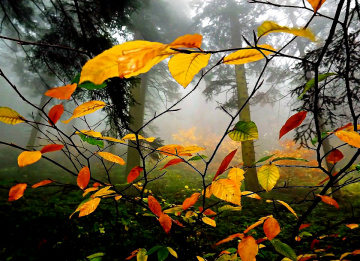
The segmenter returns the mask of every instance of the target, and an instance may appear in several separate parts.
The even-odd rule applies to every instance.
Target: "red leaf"
[[[90,171],[88,167],[86,166],[80,170],[80,171],[77,177],[77,183],[78,185],[81,189],[85,189],[87,186],[90,180]]]
[[[132,169],[128,175],[127,180],[128,183],[130,183],[134,181],[140,174],[141,171],[143,171],[143,168],[139,166],[137,166],[133,168]]]
[[[125,259],[125,260],[129,260],[136,256],[139,251],[139,249],[137,249],[133,251],[130,255],[130,256]]]
[[[266,238],[259,238],[261,239],[257,239],[256,242],[258,244],[259,244],[267,240]]]
[[[213,181],[226,170],[231,161],[235,155],[237,151],[237,149],[235,149],[235,150],[229,153],[223,160],[220,166],[217,171],[215,177],[214,175]]]
[[[97,187],[102,186],[99,182],[95,182],[93,185],[93,187]]]
[[[172,225],[172,219],[166,214],[161,213],[159,220],[160,223],[164,230],[167,234],[169,233]]]
[[[326,159],[329,163],[334,164],[340,161],[340,160],[344,158],[344,157],[343,153],[339,150],[337,149],[333,149],[335,150],[332,150],[329,154]]]
[[[199,193],[193,193],[191,196],[191,197],[185,199],[182,205],[182,209],[185,210],[192,206],[196,203],[198,199],[201,194]]]
[[[299,230],[309,227],[311,224],[301,224],[299,228]]]
[[[327,204],[335,206],[338,210],[339,208],[339,206],[337,202],[332,198],[328,196],[322,195],[317,194],[316,196],[320,197],[323,202]]]
[[[186,227],[184,225],[177,220],[173,220],[171,221],[181,227]]]
[[[184,160],[182,159],[173,159],[169,161],[165,166],[160,169],[161,170],[162,170],[172,165],[174,165],[178,164],[182,162],[184,162]]]
[[[289,118],[286,122],[282,127],[279,134],[279,139],[284,135],[300,125],[306,117],[307,112],[306,111],[302,111],[298,113],[297,113]]]
[[[42,181],[41,181],[33,185],[32,184],[32,188],[35,188],[49,184],[53,182],[52,180],[44,180]]]
[[[316,239],[314,239],[311,244],[311,250],[313,250],[315,246],[319,244],[320,242],[320,240]]]
[[[9,192],[9,196],[8,200],[10,201],[13,201],[17,200],[22,197],[26,188],[27,188],[27,184],[23,183],[20,183],[12,187],[11,188]]]
[[[62,115],[64,111],[64,108],[62,104],[60,104],[52,107],[49,112],[48,117],[50,118],[48,122],[52,125],[56,123],[60,118]]]
[[[150,209],[153,213],[159,217],[161,216],[162,212],[161,206],[157,200],[152,196],[148,196],[148,205]]]
[[[64,147],[64,145],[58,144],[50,144],[45,146],[39,151],[43,154],[48,152],[52,152],[60,150]]]
[[[266,219],[263,225],[263,229],[266,236],[267,236],[268,240],[272,240],[275,237],[280,233],[280,227],[276,219],[272,217],[270,217]]]

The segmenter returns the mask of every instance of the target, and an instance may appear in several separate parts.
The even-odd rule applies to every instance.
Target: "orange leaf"
[[[52,124],[56,124],[58,120],[59,120],[62,115],[64,111],[64,108],[62,104],[58,104],[60,105],[56,105],[51,108],[48,115],[49,119],[49,124],[54,125]]]
[[[182,159],[173,159],[169,161],[165,166],[160,169],[161,170],[162,170],[172,165],[174,165],[178,164],[182,162],[184,162],[184,160]]]
[[[352,130],[351,131],[341,130],[340,131],[336,131],[335,134],[339,139],[348,144],[355,147],[360,148],[360,134]]]
[[[245,230],[244,229],[244,233],[247,233],[252,229],[264,223],[265,220],[269,217],[271,216],[265,216],[267,217],[263,217],[259,219],[260,220],[251,225]]]
[[[270,241],[279,234],[281,230],[279,225],[276,219],[272,217],[270,217],[266,219],[263,225],[263,229],[265,234]]]
[[[335,206],[338,210],[339,208],[339,206],[337,202],[332,198],[328,196],[322,195],[317,194],[316,196],[320,197],[323,202],[327,204]]]
[[[208,216],[211,215],[216,215],[217,213],[210,209],[206,209],[203,213],[203,214]],[[199,207],[199,211],[202,212],[203,211],[203,207]]]
[[[256,256],[258,252],[258,246],[256,243],[255,239],[251,236],[246,236],[246,237],[242,239],[238,246],[238,252],[242,261],[254,261]]]
[[[309,227],[311,224],[301,224],[299,228],[299,230]]]
[[[356,250],[355,250],[351,253],[354,255],[359,255],[360,253],[360,249]]]
[[[242,196],[246,196],[247,197],[256,199],[261,200],[261,197],[257,194],[253,192],[249,191],[242,191],[241,194]]]
[[[334,164],[340,161],[340,160],[344,158],[344,157],[343,153],[339,150],[337,149],[333,149],[335,150],[332,150],[329,154],[326,159],[329,163]]]
[[[228,237],[222,240],[221,240],[214,245],[215,246],[228,242],[236,238],[243,238],[244,236],[245,235],[241,233],[237,233],[232,235],[231,235]]]
[[[95,211],[98,206],[100,202],[101,198],[95,198],[93,199],[88,201],[82,205],[79,211],[80,211],[79,216],[80,217],[88,215]]]
[[[77,84],[69,84],[64,86],[52,88],[45,93],[46,96],[53,97],[53,98],[69,100],[71,97],[77,86]]]
[[[42,181],[41,181],[33,185],[32,184],[32,188],[35,188],[49,184],[53,182],[52,180],[44,180]]]
[[[27,184],[23,183],[20,183],[12,187],[11,188],[9,192],[9,196],[8,200],[10,201],[13,201],[17,200],[22,197],[26,188],[27,188]]]
[[[231,161],[235,155],[237,151],[237,149],[235,149],[235,150],[229,153],[223,160],[215,175],[213,179],[213,181],[226,170]]]
[[[179,151],[180,153],[184,148],[183,146],[174,144],[170,144],[172,145],[166,145],[159,148],[157,150],[162,154],[169,156],[179,155]]]
[[[160,217],[162,213],[161,205],[159,203],[153,196],[148,196],[148,205],[150,209],[156,216]]]
[[[181,227],[186,227],[184,225],[177,220],[172,220],[173,222],[174,223]]]
[[[90,180],[90,171],[88,167],[86,166],[80,170],[80,171],[77,177],[77,183],[78,185],[81,189],[85,189],[87,186]]]
[[[282,127],[279,134],[279,139],[284,135],[300,125],[306,117],[307,112],[305,111],[301,111],[290,117]]]
[[[23,151],[18,157],[18,163],[19,167],[24,167],[24,166],[32,164],[36,162],[41,159],[42,155],[40,151]]]
[[[43,154],[48,152],[52,152],[60,150],[64,147],[64,145],[58,144],[50,144],[45,146],[39,151]]]
[[[161,213],[160,218],[159,216],[159,221],[164,230],[167,234],[169,233],[172,225],[172,219],[166,214]]]
[[[307,0],[311,5],[314,11],[315,12],[319,10],[322,5],[326,0]]]
[[[125,161],[120,157],[111,153],[107,152],[99,152],[97,154],[99,155],[103,158],[109,161],[120,164],[121,165],[125,165]]]
[[[326,178],[317,184],[317,186],[324,184],[324,183],[331,178],[328,177]],[[336,172],[331,175],[335,176],[339,173],[337,172]]]
[[[95,182],[93,185],[93,187],[97,187],[102,186],[99,182]]]
[[[346,224],[347,227],[351,229],[354,229],[359,227],[359,225],[357,224]]]
[[[143,168],[139,166],[135,166],[137,167],[132,168],[129,174],[128,173],[127,182],[129,183],[133,182],[140,174],[141,171],[143,171]]]
[[[182,205],[182,209],[185,210],[192,206],[196,203],[198,199],[201,194],[199,193],[193,193],[191,196],[191,197],[185,199]]]
[[[132,252],[131,252],[130,256],[125,259],[125,260],[129,260],[136,256],[140,249],[141,248],[137,249]]]
[[[181,47],[190,48],[199,48],[201,47],[202,39],[202,35],[196,34],[192,35],[188,34],[187,35],[181,36],[176,39],[171,43],[168,45],[172,48],[177,48]]]

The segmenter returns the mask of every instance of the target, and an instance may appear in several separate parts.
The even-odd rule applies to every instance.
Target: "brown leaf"
[[[52,124],[56,124],[58,120],[59,120],[62,115],[64,111],[64,108],[62,104],[60,104],[53,106],[50,110],[48,115],[49,119],[49,124],[54,125]]]
[[[79,216],[80,217],[88,215],[95,211],[98,206],[100,202],[101,198],[96,198],[92,199],[83,204],[79,211],[80,211]]]
[[[279,225],[276,219],[272,217],[270,217],[266,219],[263,225],[263,229],[265,234],[270,241],[279,234],[281,230]]]
[[[329,154],[326,159],[329,163],[334,164],[340,161],[340,160],[344,158],[344,157],[343,153],[339,150],[337,149],[333,149],[335,150],[332,150]]]
[[[159,221],[164,230],[167,234],[169,233],[172,225],[172,219],[166,214],[161,213],[160,218],[159,216]]]
[[[246,237],[242,239],[238,246],[238,254],[239,254],[242,261],[254,261],[256,256],[258,252],[258,246],[256,243],[255,239],[251,236],[246,236]]]
[[[192,206],[196,203],[198,199],[201,194],[199,193],[193,193],[191,196],[191,197],[185,199],[182,205],[182,209],[185,210]]]
[[[231,161],[235,155],[237,151],[237,149],[235,149],[235,150],[229,153],[223,160],[215,175],[213,179],[213,181],[226,170]]]
[[[64,145],[58,144],[50,144],[45,146],[39,151],[43,154],[45,153],[52,152],[60,150],[64,147]]]
[[[42,155],[43,154],[39,151],[23,151],[18,157],[18,163],[19,167],[24,167],[24,166],[32,164],[36,162],[41,159]]]
[[[236,238],[243,238],[245,235],[241,233],[238,233],[231,235],[224,239],[219,241],[215,244],[213,245],[215,246],[228,242]]]
[[[182,162],[184,162],[184,160],[182,159],[174,159],[170,160],[167,164],[166,162],[166,165],[160,169],[161,170],[162,170],[170,166],[178,164]]]
[[[322,195],[317,194],[316,196],[320,197],[323,202],[330,205],[335,206],[338,210],[339,208],[339,206],[337,202],[332,198],[328,196]]]
[[[306,111],[301,111],[290,117],[282,127],[279,134],[279,139],[284,135],[300,125],[306,117],[307,113]]]
[[[86,166],[80,170],[80,171],[77,177],[77,183],[78,185],[81,189],[85,189],[87,186],[90,180],[90,171],[88,167]]]
[[[53,97],[53,98],[69,100],[71,97],[77,86],[77,84],[69,84],[64,86],[52,88],[45,93],[46,96]]]
[[[130,183],[134,181],[140,174],[141,171],[143,171],[143,168],[139,166],[135,166],[137,167],[132,168],[130,172],[127,177],[127,182]]]
[[[37,183],[33,185],[32,184],[32,188],[35,188],[49,184],[53,182],[54,181],[50,180],[46,179],[48,180],[44,180]]]
[[[150,209],[156,216],[160,217],[162,213],[161,205],[159,203],[153,196],[148,196],[148,205]]]
[[[11,188],[9,192],[9,199],[8,197],[9,202],[17,200],[23,196],[24,192],[27,187],[27,184],[23,183],[20,183],[12,187]]]

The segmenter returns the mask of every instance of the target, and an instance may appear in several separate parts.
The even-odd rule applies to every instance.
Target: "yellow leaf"
[[[268,55],[274,53],[270,51],[262,50],[260,51],[254,48],[250,48],[252,49],[245,49],[234,52],[224,58],[223,61],[224,64],[244,64],[260,60],[264,58],[265,58],[264,55]],[[258,47],[267,49],[275,51],[275,50],[272,46],[268,45],[264,44],[266,45],[258,45]]]
[[[116,193],[116,192],[112,190],[108,190],[112,187],[110,186],[106,186],[108,187],[105,187],[101,189],[92,195],[90,196],[93,198],[99,197],[107,195]]]
[[[259,183],[267,192],[273,189],[277,182],[280,177],[279,169],[274,165],[266,164],[265,163],[259,170],[257,174]]]
[[[210,198],[213,193],[212,192],[212,185],[210,185],[206,187],[205,194],[206,192],[205,196],[206,198]],[[204,195],[204,191],[202,191],[202,195]]]
[[[223,200],[237,205],[241,205],[241,196],[240,187],[235,181],[228,179],[220,179],[218,180],[213,182],[211,186],[213,195]]]
[[[357,224],[346,224],[347,227],[351,229],[354,229],[359,227],[359,225]]]
[[[169,214],[178,213],[176,212],[181,212],[183,211],[182,206],[183,205],[177,205],[177,206],[164,210],[163,213]]]
[[[101,139],[110,141],[114,142],[125,143],[125,141],[123,140],[118,139],[111,137],[101,137]]]
[[[91,130],[81,130],[80,132],[78,131],[74,132],[77,134],[83,133],[83,134],[94,137],[99,138],[103,137],[101,136],[103,135],[99,132],[98,132]]]
[[[279,200],[277,200],[277,201],[286,207],[298,220],[298,217],[296,213],[291,207],[291,206],[286,203],[286,202]]]
[[[176,252],[177,251],[174,251],[171,247],[167,247],[168,250],[170,254],[174,256],[176,258],[178,258],[178,256]]]
[[[88,193],[98,190],[98,187],[90,187],[92,188],[85,189],[83,195],[81,196],[85,197]]]
[[[125,135],[122,139],[123,140],[129,140],[136,141],[136,135],[134,134],[129,134]],[[139,140],[146,140],[148,142],[152,142],[157,138],[153,137],[146,138],[141,135],[138,134],[137,136]]]
[[[149,256],[145,254],[147,253],[146,249],[142,248],[140,248],[137,254],[137,261],[147,261],[148,257]]]
[[[105,107],[106,105],[104,102],[100,101],[88,101],[90,102],[86,102],[74,109],[73,114],[69,120],[63,121],[62,122],[66,124],[70,122],[72,119],[87,115]]]
[[[171,74],[177,82],[185,88],[186,88],[193,78],[202,68],[206,67],[210,58],[211,54],[197,53],[185,54],[181,53],[173,56],[170,60],[168,64],[169,70]]]
[[[19,167],[24,167],[24,166],[32,164],[36,162],[41,159],[42,155],[43,154],[39,151],[23,151],[18,157],[18,163]]]
[[[0,121],[5,123],[14,125],[20,123],[25,122],[25,118],[18,113],[14,110],[10,108],[6,107],[0,107]]]
[[[199,261],[207,261],[205,259],[199,256],[196,256],[198,260]]]
[[[244,171],[242,169],[238,168],[232,168],[229,172],[227,178],[233,180],[238,184],[239,184],[240,187],[241,185],[241,181],[245,180],[244,179]]]
[[[290,28],[285,26],[281,26],[276,23],[272,21],[266,21],[259,27],[258,28],[258,36],[259,38],[266,35],[270,33],[287,33],[292,34],[296,36],[304,37],[310,39],[311,41],[315,41],[315,36],[310,29],[306,28],[305,29],[301,28]]]
[[[53,97],[53,98],[69,100],[71,97],[71,96],[77,87],[77,84],[75,83],[73,84],[69,84],[64,86],[52,88],[45,93],[46,96]]]
[[[336,131],[335,134],[339,139],[348,144],[355,147],[360,148],[360,134],[354,131],[350,131],[340,130],[341,131]]]
[[[205,150],[205,148],[196,146],[186,146],[179,152],[184,153],[194,153]]]
[[[109,161],[120,164],[121,165],[125,165],[125,161],[120,157],[111,153],[105,152],[98,152],[97,154],[101,156],[103,158]]]
[[[216,223],[215,220],[212,219],[208,217],[203,217],[202,220],[204,223],[214,227],[216,227]]]
[[[88,215],[95,211],[99,204],[101,199],[99,198],[95,198],[86,202],[80,207],[79,212],[80,210],[79,217],[80,217]]]
[[[241,192],[241,195],[244,196],[251,198],[252,198],[256,199],[261,200],[261,197],[257,194],[253,192],[249,191],[245,191]]]
[[[326,0],[306,0],[310,3],[314,10],[314,12],[318,11],[322,5]]]

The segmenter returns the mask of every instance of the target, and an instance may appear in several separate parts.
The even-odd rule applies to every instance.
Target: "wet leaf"
[[[255,48],[246,47],[250,49],[247,49],[239,50],[227,56],[223,59],[223,63],[226,64],[244,64],[260,60],[265,58],[264,54],[265,55],[268,55],[274,53],[270,51],[262,50],[260,51]],[[265,44],[263,45],[258,45],[259,48],[263,48],[271,50],[276,51],[272,46]]]
[[[62,122],[66,124],[68,123],[73,119],[87,115],[92,113],[96,111],[101,109],[107,105],[104,102],[100,101],[88,101],[90,102],[86,102],[74,109],[73,114],[69,120],[63,121]]]
[[[78,175],[77,178],[77,182],[78,186],[82,189],[85,189],[87,186],[90,180],[90,171],[88,167],[86,166],[80,170]]]
[[[270,241],[279,234],[281,230],[279,225],[276,219],[272,217],[270,217],[266,219],[263,225],[263,229],[266,236]]]
[[[9,202],[17,200],[23,196],[25,189],[26,191],[27,186],[28,185],[24,183],[20,183],[12,187],[11,188],[9,192],[9,196],[8,198]]]
[[[224,158],[215,175],[213,179],[213,181],[226,170],[231,161],[235,155],[237,151],[237,149],[235,149],[235,150],[231,152]]]
[[[251,236],[245,236],[241,241],[238,246],[238,254],[239,254],[242,261],[254,261],[256,256],[258,252],[258,246],[255,239]]]
[[[143,171],[143,168],[139,166],[135,166],[137,167],[132,168],[130,172],[127,177],[127,182],[130,183],[134,181],[140,174],[141,171]]]
[[[49,119],[49,124],[52,124],[50,125],[56,124],[58,120],[59,120],[63,113],[64,112],[64,108],[62,104],[60,104],[53,106],[49,111],[48,115]]]
[[[18,113],[14,110],[10,108],[6,107],[0,107],[0,121],[5,123],[14,125],[20,123],[25,122],[25,118]]]
[[[315,41],[315,36],[311,30],[307,28],[290,28],[286,26],[282,26],[272,21],[266,21],[259,27],[258,28],[258,36],[259,38],[271,33],[286,33],[293,34],[293,35],[307,38],[312,41]]]
[[[61,144],[50,144],[45,146],[39,151],[42,153],[42,154],[50,152],[58,151],[62,149],[65,146]]]
[[[111,153],[107,152],[98,152],[97,154],[106,160],[110,161],[111,162],[117,163],[121,165],[125,165],[125,161],[120,157]]]
[[[52,88],[46,92],[45,93],[46,96],[53,97],[53,98],[69,100],[71,97],[77,86],[77,84],[69,84],[64,86]]]
[[[196,203],[198,199],[201,194],[199,193],[193,193],[191,196],[191,197],[185,199],[182,205],[182,209],[185,210],[192,206]]]
[[[280,177],[279,169],[274,165],[268,164],[264,164],[259,170],[257,174],[260,185],[268,192],[272,190]]]
[[[229,137],[233,140],[236,141],[244,141],[258,139],[258,132],[256,124],[254,122],[250,121],[249,122],[239,121],[232,130],[228,132]]]
[[[279,134],[279,139],[287,133],[289,132],[300,125],[306,117],[307,112],[305,111],[301,111],[290,117],[282,127]]]
[[[33,185],[32,184],[32,188],[35,188],[49,184],[53,182],[54,181],[50,180],[46,179],[48,180],[44,180],[37,183]]]
[[[43,154],[39,151],[23,151],[18,157],[18,163],[19,167],[24,167],[24,166],[32,164],[36,162],[41,159],[42,155]]]

